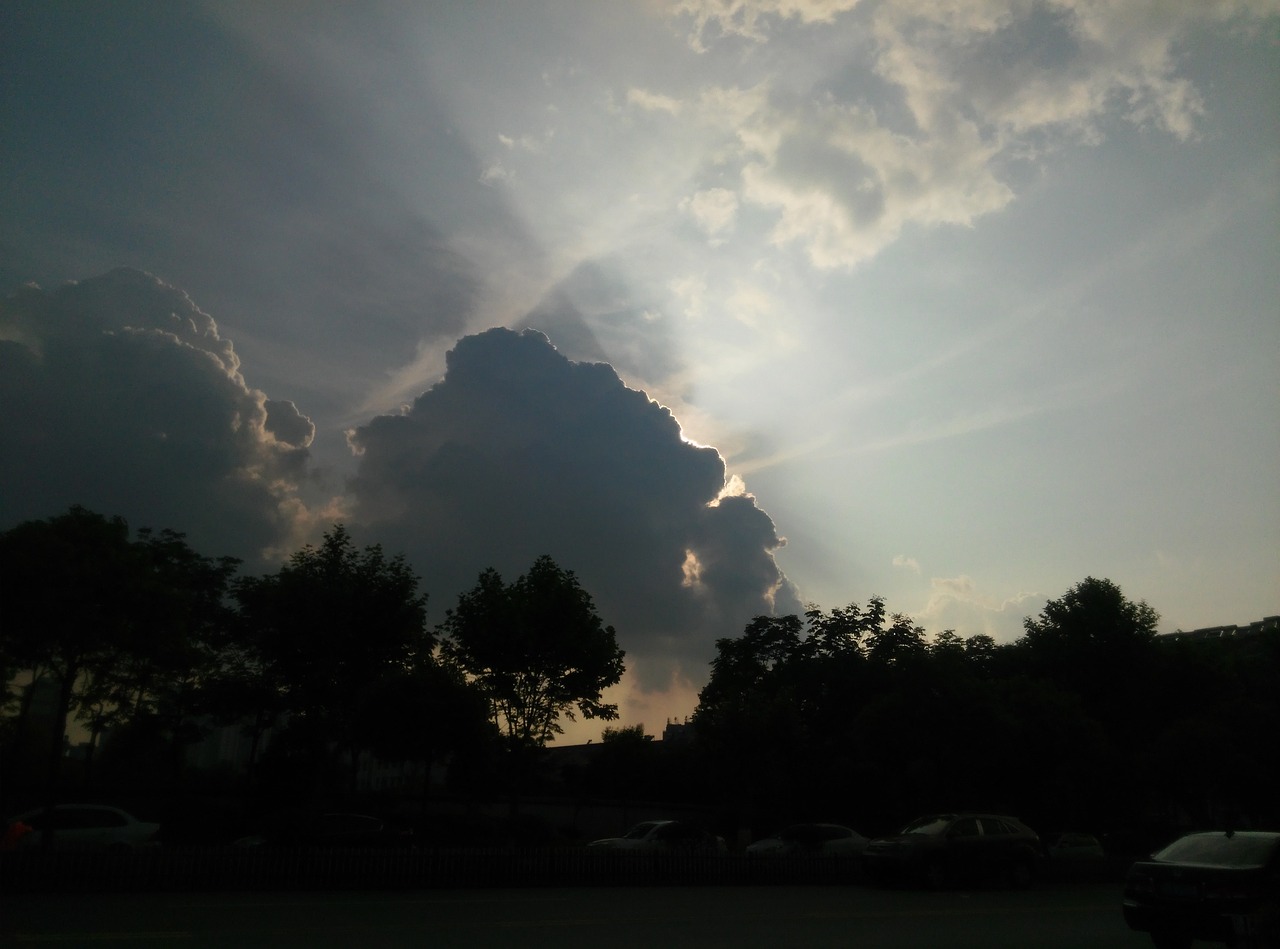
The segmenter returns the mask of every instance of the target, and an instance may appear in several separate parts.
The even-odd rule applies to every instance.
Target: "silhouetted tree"
[[[893,614],[889,626],[881,626],[871,631],[867,637],[866,648],[867,657],[874,662],[889,665],[905,662],[924,656],[928,651],[928,645],[923,628],[912,622],[910,618],[902,614]]]
[[[542,556],[516,581],[508,586],[494,569],[483,571],[474,590],[463,594],[442,625],[442,653],[472,678],[490,699],[494,719],[515,747],[540,747],[561,730],[560,715],[574,719],[575,710],[588,719],[614,720],[618,707],[602,700],[602,690],[618,682],[624,670],[624,651],[618,646],[614,628],[603,624],[590,598],[571,571],[560,568],[549,556]]]
[[[58,687],[49,733],[47,781],[51,787],[58,775],[68,715],[77,711],[95,738],[109,724],[122,726],[153,718],[151,732],[174,744],[186,738],[198,679],[208,666],[207,647],[227,618],[223,597],[236,560],[212,560],[193,551],[178,532],[142,530],[134,540],[124,519],[105,517],[78,506],[47,520],[25,522],[0,535],[0,579],[4,616],[1,650],[10,669],[26,671],[32,681],[44,677]]]
[[[67,721],[78,685],[88,671],[110,664],[129,640],[137,572],[137,552],[130,543],[128,526],[122,518],[107,518],[78,506],[49,520],[24,522],[0,535],[0,581],[3,585],[4,651],[14,668],[29,669],[33,678],[46,673],[58,688],[48,740],[46,779],[51,788],[59,772]]]
[[[497,733],[490,719],[487,697],[453,665],[422,655],[409,667],[390,675],[357,714],[358,741],[382,760],[392,762],[409,762],[421,765],[427,773],[423,788],[424,807],[429,788],[430,768],[438,761],[449,761],[451,779],[468,770],[493,742]]]
[[[1146,687],[1159,616],[1146,602],[1132,602],[1125,597],[1119,586],[1109,580],[1089,577],[1069,589],[1060,599],[1048,601],[1038,617],[1024,619],[1025,634],[1017,644],[1026,657],[1028,671],[1077,692],[1085,701],[1087,710],[1107,726],[1128,726],[1130,715],[1141,711],[1141,703],[1134,701]]]
[[[324,756],[331,748],[350,757],[353,782],[359,746],[356,719],[389,679],[399,676],[434,649],[434,640],[426,627],[426,595],[418,592],[418,579],[401,556],[387,558],[378,544],[357,550],[342,524],[333,526],[318,548],[307,545],[274,574],[241,580],[234,589],[241,613],[245,673],[251,677],[244,694],[261,698],[276,694],[294,729],[313,737],[312,753]]]

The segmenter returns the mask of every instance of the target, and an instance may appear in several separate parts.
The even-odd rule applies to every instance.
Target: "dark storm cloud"
[[[578,575],[606,622],[614,625],[646,688],[664,688],[675,664],[699,680],[718,636],[736,635],[753,615],[798,607],[770,552],[781,544],[769,517],[748,497],[721,497],[726,469],[716,450],[683,441],[676,418],[641,392],[625,387],[609,365],[570,362],[540,333],[497,329],[462,339],[448,356],[446,376],[401,415],[378,417],[351,434],[362,460],[351,486],[354,515],[394,549],[405,551],[422,575],[437,617],[490,565],[512,580],[544,552]]]
[[[187,533],[196,548],[211,555],[232,554],[253,560],[264,550],[287,541],[300,508],[293,494],[293,481],[305,468],[313,426],[290,402],[273,402],[244,383],[231,342],[220,337],[215,322],[183,293],[142,272],[123,269],[49,291],[30,286],[0,302],[0,529],[26,519],[52,516],[77,503],[109,515],[122,515],[136,527],[170,528]]]

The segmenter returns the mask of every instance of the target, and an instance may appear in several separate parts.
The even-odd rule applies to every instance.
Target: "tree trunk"
[[[79,674],[78,664],[69,664],[59,686],[59,697],[52,723],[45,785],[44,802],[45,809],[41,845],[44,852],[51,852],[54,844],[53,810],[64,749],[64,741],[67,717],[69,713],[75,681]]]

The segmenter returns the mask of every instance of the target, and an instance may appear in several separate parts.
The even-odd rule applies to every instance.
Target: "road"
[[[863,949],[1122,949],[1150,945],[1145,936],[1128,931],[1121,917],[1117,885],[1065,885],[1021,891],[990,890],[923,892],[844,886],[569,888],[352,893],[219,894],[151,894],[0,897],[0,941],[14,945],[203,949],[207,947],[362,947],[573,949],[669,949],[725,947],[857,947]]]

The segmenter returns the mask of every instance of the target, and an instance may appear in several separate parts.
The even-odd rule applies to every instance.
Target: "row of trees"
[[[41,773],[51,798],[69,718],[82,724],[93,750],[108,732],[116,759],[155,785],[179,778],[185,750],[212,723],[240,723],[253,739],[258,785],[300,793],[350,790],[361,754],[425,765],[448,758],[451,778],[474,790],[535,789],[538,751],[558,731],[562,714],[614,721],[618,710],[601,696],[623,673],[623,652],[572,573],[543,556],[511,584],[487,569],[434,630],[427,625],[426,600],[408,564],[374,546],[358,549],[340,525],[267,576],[239,576],[235,560],[202,557],[176,532],[130,531],[124,522],[75,507],[60,517],[23,524],[0,534],[0,681],[6,684],[0,721],[0,781]],[[933,636],[877,598],[833,610],[754,618],[740,636],[720,640],[685,743],[649,741],[641,726],[607,727],[594,755],[559,776],[558,794],[701,804],[722,812],[728,829],[802,819],[840,819],[871,831],[931,809],[1007,809],[1045,829],[1066,825],[1132,831],[1144,821],[1191,822],[1279,818],[1280,762],[1258,739],[1280,731],[1280,633],[1210,643],[1156,636],[1157,614],[1107,580],[1087,578],[1024,622],[1024,635],[1012,644],[946,631]],[[53,707],[36,711],[37,683]],[[268,754],[255,753],[268,728],[272,736]]]
[[[1273,689],[1280,676],[1280,634],[1274,631],[1238,641],[1202,641],[1156,636],[1158,616],[1145,602],[1132,602],[1109,580],[1086,578],[1025,622],[1022,638],[1000,646],[984,635],[963,638],[949,631],[930,638],[904,615],[886,616],[884,602],[798,616],[756,618],[738,638],[721,640],[694,719],[700,754],[707,762],[710,796],[730,801],[747,824],[800,816],[840,815],[863,826],[884,826],[932,810],[997,809],[1022,815],[1044,828],[1076,826],[1140,835],[1142,826],[1280,820],[1280,760],[1259,745],[1258,735],[1280,733],[1280,706]]]
[[[428,763],[450,755],[464,762],[495,743],[512,748],[539,746],[560,730],[560,715],[613,719],[617,708],[602,701],[601,691],[621,678],[623,653],[574,575],[544,556],[512,584],[488,569],[435,631],[427,627],[426,598],[404,558],[386,556],[378,545],[358,549],[342,526],[335,526],[317,547],[306,546],[272,575],[238,577],[236,560],[201,556],[175,531],[131,533],[125,521],[75,507],[59,517],[24,523],[0,534],[0,591],[4,620],[0,634],[4,775],[31,776],[33,757],[43,757],[46,792],[51,793],[64,757],[64,733],[73,718],[88,732],[89,767],[101,736],[110,731],[118,746],[146,746],[150,765],[181,769],[185,750],[212,723],[243,723],[253,736],[254,760],[261,737],[272,728],[274,766],[290,773],[294,785],[314,790],[353,775],[360,754],[371,751],[383,760]],[[54,700],[41,716],[31,706],[42,687]]]

